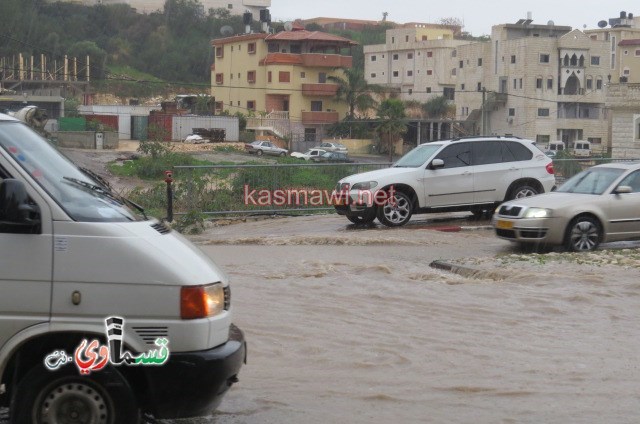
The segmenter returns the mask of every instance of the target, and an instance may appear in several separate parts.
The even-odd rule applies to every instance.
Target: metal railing
[[[194,211],[210,216],[229,215],[306,213],[324,211],[333,211],[331,194],[339,180],[349,175],[390,167],[390,163],[369,163],[335,164],[301,163],[303,164],[246,165],[175,166],[173,176],[174,181],[172,209],[175,215],[182,215]],[[616,162],[636,162],[640,159],[618,159],[585,157],[578,159],[554,159],[554,168],[558,185],[579,172],[597,164]]]
[[[389,167],[390,163],[357,163],[339,164],[306,163],[300,164],[248,165],[175,166],[173,176],[174,181],[173,194],[174,201],[172,207],[175,215],[183,215],[191,211],[197,211],[206,215],[235,215],[293,213],[334,210],[331,201],[331,193],[339,180],[349,175]]]

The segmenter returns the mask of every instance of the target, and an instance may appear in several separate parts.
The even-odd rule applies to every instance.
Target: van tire
[[[140,420],[140,413],[135,396],[127,382],[118,371],[109,366],[88,376],[81,375],[75,366],[70,365],[55,371],[48,370],[41,363],[33,368],[20,380],[12,397],[10,411],[10,424],[38,423],[55,424],[60,422],[54,417],[43,420],[43,414],[70,414],[68,422],[110,424],[138,424]]]

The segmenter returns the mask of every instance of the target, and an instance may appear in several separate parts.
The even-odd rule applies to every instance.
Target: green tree
[[[377,93],[382,91],[381,87],[376,85],[368,84],[364,76],[364,70],[357,68],[342,68],[344,78],[336,76],[328,76],[328,80],[338,85],[336,96],[338,100],[344,101],[348,104],[349,108],[347,119],[351,120],[356,117],[355,113],[356,109],[360,112],[365,112],[376,107],[377,103],[371,93]]]
[[[393,161],[393,144],[395,140],[407,131],[407,125],[405,121],[406,116],[404,103],[398,99],[385,99],[379,106],[377,110],[379,123],[376,128],[376,130],[381,139],[386,141],[388,149],[390,160]]]
[[[423,111],[427,114],[429,118],[441,118],[447,116],[449,112],[450,108],[449,102],[446,97],[442,96],[432,98],[422,105]]]

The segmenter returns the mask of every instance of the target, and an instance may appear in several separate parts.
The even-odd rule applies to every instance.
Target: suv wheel
[[[379,221],[385,226],[392,227],[402,226],[406,224],[412,216],[413,206],[411,199],[404,193],[396,191],[393,197],[389,198],[384,204],[378,207],[377,216]]]
[[[508,200],[517,199],[537,195],[540,191],[529,185],[523,184],[519,185],[512,189]]]

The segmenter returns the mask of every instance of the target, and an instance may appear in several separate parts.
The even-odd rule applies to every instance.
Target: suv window
[[[527,161],[533,159],[533,153],[528,149],[520,143],[509,141],[504,141],[505,154],[504,152],[503,155],[505,157],[504,161],[513,161],[511,160],[520,161]],[[507,156],[506,152],[513,156],[514,159],[506,159]]]
[[[435,157],[438,159],[442,159],[444,162],[444,167],[445,169],[469,166],[471,163],[471,143],[456,143],[447,147]]]
[[[496,140],[494,141],[482,141],[473,144],[473,165],[481,165],[499,163],[504,162],[501,141]]]

